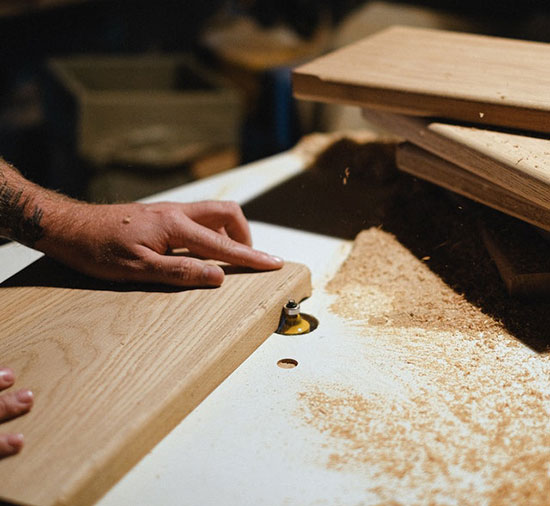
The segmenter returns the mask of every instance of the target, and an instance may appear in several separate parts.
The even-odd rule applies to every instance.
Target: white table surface
[[[504,331],[476,331],[413,329],[403,338],[402,332],[339,317],[331,308],[336,299],[324,289],[352,248],[349,241],[254,221],[251,225],[255,246],[290,260],[305,263],[312,271],[313,295],[303,303],[303,310],[319,318],[319,328],[305,336],[272,335],[229,377],[99,501],[100,506],[143,505],[266,505],[281,506],[437,504],[446,505],[547,504],[550,476],[548,465],[550,400],[548,392],[550,366],[546,357]],[[231,199],[243,203],[262,195],[266,204],[285,192],[268,193],[269,189],[305,170],[308,154],[303,150],[283,154],[146,199],[185,201],[208,199]],[[18,245],[0,246],[0,280],[14,273],[36,258],[38,253]],[[349,284],[344,295],[359,296],[362,308],[378,304],[377,291],[367,293]],[[283,357],[297,360],[297,368],[283,369],[276,365]],[[422,273],[423,284],[442,283],[433,272]],[[442,297],[457,301],[449,286]],[[514,410],[519,416],[506,416],[506,410]],[[471,364],[467,372],[456,365]],[[467,403],[476,417],[468,417]],[[300,212],[300,205],[294,205],[291,212]],[[307,177],[296,181],[299,188]],[[481,312],[475,318],[489,318]]]
[[[323,433],[309,426],[299,413],[300,394],[315,385],[331,383],[356,389],[358,378],[365,377],[359,351],[363,339],[350,323],[330,312],[329,307],[335,297],[324,293],[324,285],[334,274],[351,249],[351,242],[334,238],[257,222],[251,222],[254,246],[289,260],[306,264],[312,272],[313,296],[302,304],[302,310],[317,317],[320,323],[315,332],[302,336],[282,336],[274,333],[228,378],[169,434],[99,501],[100,506],[131,505],[299,505],[376,504],[379,498],[366,492],[366,484],[354,474],[326,467],[332,451]],[[206,199],[227,199],[244,203],[303,170],[305,165],[304,158],[293,152],[288,152],[209,178],[143,200],[148,202],[166,200],[189,202]],[[38,258],[41,254],[17,244],[0,246],[0,280],[5,279]],[[292,369],[279,368],[276,362],[284,357],[298,360],[298,366]]]

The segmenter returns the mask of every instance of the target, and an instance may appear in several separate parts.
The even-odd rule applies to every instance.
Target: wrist
[[[80,203],[69,198],[50,190],[45,189],[24,178],[14,167],[0,158],[0,236],[17,241],[27,246],[44,251],[46,246],[60,236],[60,232],[63,226],[69,225],[68,220],[62,216],[72,216],[69,208]]]
[[[33,204],[41,215],[40,226],[40,235],[32,246],[34,248],[50,256],[59,258],[61,253],[67,248],[67,241],[75,241],[77,236],[78,224],[86,214],[83,208],[89,205],[83,202],[77,201],[56,193],[45,190],[34,197]]]
[[[37,198],[43,190],[26,179],[13,167],[0,158],[0,235],[32,247],[43,237],[42,221],[43,217],[43,208],[37,204]]]

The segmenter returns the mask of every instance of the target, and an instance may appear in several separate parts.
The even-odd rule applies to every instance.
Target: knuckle
[[[181,220],[183,215],[177,207],[177,206],[164,203],[159,204],[150,204],[150,207],[147,208],[154,213],[154,218],[153,222],[161,226],[170,226],[176,223]]]
[[[182,216],[174,207],[168,207],[163,210],[162,215],[162,222],[170,226],[174,226],[181,222]]]
[[[236,202],[234,201],[226,201],[225,204],[227,209],[231,214],[236,215],[241,215],[243,214],[241,206]]]
[[[228,252],[232,250],[233,242],[228,236],[220,234],[215,234],[217,235],[213,238],[214,246],[215,250],[221,252]]]
[[[217,214],[225,219],[232,219],[242,213],[241,207],[237,202],[233,201],[212,201],[210,207],[211,212]]]
[[[173,267],[173,273],[174,278],[184,282],[191,282],[195,280],[196,276],[196,270],[193,265],[189,262],[181,262]]]

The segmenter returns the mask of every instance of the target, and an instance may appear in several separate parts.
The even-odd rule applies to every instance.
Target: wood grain
[[[550,97],[547,91],[550,86],[550,44],[539,43],[429,29],[396,26],[382,31],[347,47],[335,51],[297,68],[293,77],[295,94],[299,98],[364,106],[420,116],[436,116],[490,125],[498,125],[550,133]]]
[[[26,416],[2,425],[2,431],[22,431],[26,438],[26,446],[20,455],[0,462],[0,498],[13,502],[37,505],[67,504],[74,505],[93,503],[219,384],[276,329],[283,305],[288,298],[303,299],[311,292],[309,270],[302,265],[287,263],[282,270],[262,273],[245,271],[228,274],[222,288],[178,291],[164,288],[141,286],[109,285],[74,275],[44,259],[0,286],[1,327],[0,334],[0,356],[3,363],[15,369],[18,377],[17,386],[33,389],[36,399],[34,410]]]
[[[380,111],[364,110],[363,115],[370,121],[440,157],[511,192],[545,208],[550,209],[550,140],[531,136],[521,135],[493,130],[454,125]]]
[[[537,205],[496,185],[476,175],[469,172],[411,144],[405,143],[397,147],[397,165],[402,170],[498,210],[544,229],[550,231],[550,210]]]

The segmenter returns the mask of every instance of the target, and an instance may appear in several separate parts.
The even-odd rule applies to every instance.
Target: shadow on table
[[[80,273],[47,257],[42,257],[1,284],[0,289],[14,287],[50,287],[117,292],[144,292],[173,293],[197,289],[192,287],[188,288],[155,283],[116,282],[97,279]],[[226,275],[235,275],[255,272],[248,268],[223,264],[221,266]],[[202,287],[199,289],[215,289]]]

